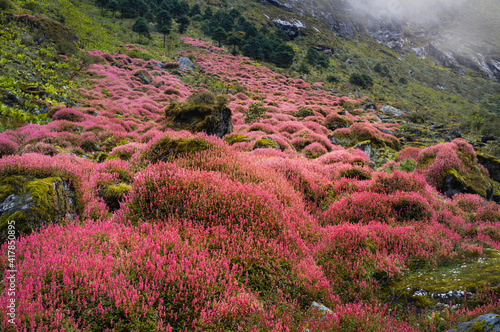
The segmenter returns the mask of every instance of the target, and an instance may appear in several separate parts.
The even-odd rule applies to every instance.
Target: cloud
[[[438,16],[444,11],[448,11],[458,9],[467,0],[347,0],[353,10],[359,13],[366,14],[373,16],[388,17],[404,19],[409,19],[415,21],[430,21],[440,17]]]

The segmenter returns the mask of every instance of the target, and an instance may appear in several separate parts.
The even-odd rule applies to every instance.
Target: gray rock
[[[189,58],[185,57],[181,57],[178,61],[180,65],[180,68],[186,70],[191,70],[191,71],[195,69],[195,65]]]
[[[389,106],[383,106],[381,109],[382,112],[388,114],[393,115],[391,116],[399,117],[405,114],[401,111],[393,107]]]
[[[446,332],[454,332],[477,331],[500,331],[500,315],[490,313],[488,314],[482,315],[471,321],[460,324],[456,329],[450,330]]]
[[[140,70],[135,73],[134,72],[134,76],[139,78],[142,83],[146,85],[151,84],[153,83],[153,79],[151,75],[145,70]]]
[[[373,155],[373,149],[371,141],[367,141],[358,144],[353,148],[358,149],[364,152],[368,157],[371,161],[371,159]]]
[[[332,310],[331,310],[327,307],[323,305],[313,301],[312,306],[316,308],[318,310],[328,314],[328,313],[332,313]]]
[[[492,156],[480,153],[477,153],[478,163],[484,166],[488,171],[491,179],[497,182],[500,182],[500,159],[498,159]]]

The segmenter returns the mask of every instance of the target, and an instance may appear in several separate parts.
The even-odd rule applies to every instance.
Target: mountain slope
[[[286,12],[275,7],[265,12],[259,3],[238,6],[261,31],[260,36],[246,23],[248,36],[278,46],[284,52],[270,52],[270,62],[255,61],[238,53],[251,51],[246,44],[215,46],[203,33],[211,20],[193,19],[184,35],[177,33],[182,24],[175,22],[168,37],[158,33],[150,21],[151,36],[132,34],[135,17],[123,19],[84,2],[46,2],[35,16],[24,1],[2,13],[1,53],[8,56],[0,65],[1,89],[12,103],[1,117],[0,146],[0,330],[147,331],[443,331],[485,313],[500,313],[500,258],[500,160],[478,150],[498,151],[499,141],[477,143],[479,136],[473,131],[469,143],[454,126],[428,119],[424,106],[419,114],[377,103],[362,94],[383,94],[399,87],[375,68],[377,60],[408,71],[409,61],[417,77],[426,73],[415,69],[415,64],[427,64],[418,59],[400,60],[394,51],[368,40],[341,40],[327,33],[317,20],[294,16],[280,16],[282,21],[301,20],[310,35],[291,41],[277,41],[278,32],[261,28]],[[311,35],[335,43],[336,52],[327,58],[311,51]],[[369,73],[376,77],[374,86],[365,90],[349,80],[353,73]],[[445,91],[428,87],[415,100],[427,105],[447,95]],[[52,11],[61,6],[76,19],[82,16],[91,26],[63,20]],[[406,84],[405,93],[416,93],[426,77]],[[294,51],[294,61],[288,69],[273,56],[290,59],[289,47]],[[429,65],[430,75],[453,75],[439,67]],[[340,81],[320,82],[320,78],[338,74]],[[26,115],[13,121],[15,111]],[[310,70],[310,74],[295,71],[301,67]],[[100,40],[101,28],[110,33]],[[85,34],[93,39],[79,43]]]

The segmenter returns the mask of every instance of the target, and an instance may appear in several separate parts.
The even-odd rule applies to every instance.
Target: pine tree
[[[150,31],[149,26],[145,19],[141,17],[137,19],[132,27],[132,30],[137,33],[139,34],[140,39],[140,43],[142,43],[142,39],[141,36],[145,35],[148,39],[150,36]]]
[[[183,15],[177,19],[177,23],[179,24],[178,31],[181,34],[183,34],[187,29],[190,23],[190,20],[188,16],[187,15]]]
[[[215,29],[212,34],[212,37],[218,41],[219,47],[221,47],[221,42],[226,40],[228,37],[227,33],[225,29],[221,27],[219,27]]]
[[[159,31],[162,35],[163,33],[163,46],[165,49],[165,43],[166,35],[168,35],[170,34],[172,30],[171,27],[167,26],[168,25],[164,25],[160,27]]]

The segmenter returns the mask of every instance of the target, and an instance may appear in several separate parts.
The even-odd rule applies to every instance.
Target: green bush
[[[246,112],[245,111],[245,115],[244,119],[245,123],[258,122],[265,114],[267,110],[266,109],[263,104],[264,103],[253,103],[251,104],[250,104]]]
[[[0,10],[2,10],[2,11],[10,9],[12,6],[12,2],[11,4],[10,0],[0,0]]]
[[[352,73],[350,77],[349,82],[352,84],[360,86],[366,89],[367,88],[372,87],[374,83],[372,77],[366,74],[362,74]]]

